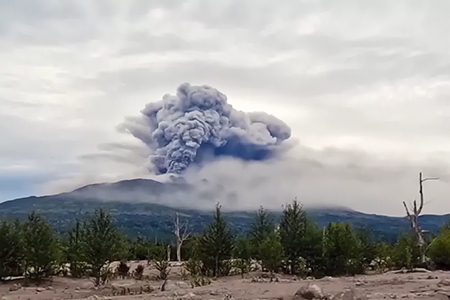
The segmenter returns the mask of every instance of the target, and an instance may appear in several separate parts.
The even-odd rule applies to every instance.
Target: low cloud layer
[[[230,157],[223,157],[204,165],[194,165],[182,176],[183,180],[195,188],[184,193],[172,194],[154,199],[150,199],[149,195],[131,191],[127,198],[133,201],[155,201],[173,206],[203,209],[212,208],[218,201],[223,204],[224,209],[231,210],[254,209],[261,205],[271,209],[279,209],[295,197],[307,206],[342,206],[368,212],[395,215],[403,214],[402,201],[411,202],[418,197],[418,172],[423,171],[425,176],[440,177],[439,181],[427,182],[425,186],[426,204],[425,212],[436,212],[447,205],[446,196],[450,182],[450,166],[440,160],[430,159],[415,163],[399,158],[383,158],[360,151],[331,148],[320,150],[298,145],[280,157],[266,161],[245,161]],[[48,192],[58,192],[70,190],[92,182],[113,182],[124,179],[137,178],[147,178],[163,182],[173,182],[168,176],[162,175],[156,176],[149,173],[147,168],[141,164],[145,160],[144,145],[141,149],[141,155],[133,156],[134,152],[124,151],[117,145],[104,145],[104,152],[82,158],[85,166],[92,165],[92,161],[97,163],[93,169],[85,169],[83,173],[54,182]],[[93,172],[97,168],[112,170],[121,170],[114,173]],[[98,174],[95,178],[87,174]],[[125,159],[135,156],[136,160]]]
[[[134,116],[148,103],[173,90],[182,82],[210,85],[226,93],[233,107],[243,112],[264,111],[281,119],[291,128],[292,139],[298,139],[300,144],[284,154],[282,159],[265,164],[220,160],[197,172],[236,187],[242,197],[238,204],[243,207],[259,203],[279,206],[294,194],[303,202],[332,202],[371,212],[403,214],[402,200],[414,200],[417,193],[417,173],[422,170],[426,176],[439,176],[444,180],[427,183],[426,194],[430,202],[424,211],[439,213],[450,211],[447,199],[450,188],[445,178],[449,172],[450,126],[450,42],[447,36],[450,8],[448,1],[384,0],[363,4],[353,0],[329,1],[250,0],[236,1],[187,0],[182,2],[169,0],[91,1],[45,1],[35,4],[0,0],[0,154],[0,201],[28,195],[67,190],[87,183],[150,176],[145,164],[151,151],[133,138],[117,132],[116,127],[127,116]],[[253,183],[252,178],[260,178],[265,184],[252,189]]]

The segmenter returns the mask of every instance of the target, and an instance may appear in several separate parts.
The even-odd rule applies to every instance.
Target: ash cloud
[[[206,162],[211,161],[219,157],[231,157],[246,161],[260,161],[267,160],[286,150],[289,144],[283,142],[291,138],[291,128],[281,120],[264,112],[255,112],[247,113],[234,109],[227,101],[227,96],[215,88],[206,85],[196,86],[185,83],[179,86],[175,95],[165,94],[161,101],[148,103],[139,117],[128,117],[120,127],[122,131],[128,132],[148,146],[152,153],[149,157],[149,169],[156,174],[172,173],[177,174],[184,173],[192,164],[201,165]]]

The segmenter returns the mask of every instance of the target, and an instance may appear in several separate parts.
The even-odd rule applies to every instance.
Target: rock
[[[292,299],[293,300],[319,300],[326,299],[321,288],[315,284],[310,284],[303,286],[298,290],[297,291]]]
[[[330,276],[326,276],[321,279],[323,281],[332,281],[334,278]]]
[[[191,288],[189,284],[187,282],[181,281],[177,281],[176,283],[175,281],[175,285],[180,288],[183,289],[187,289]]]
[[[19,284],[14,284],[13,286],[9,288],[9,291],[16,291],[21,289],[23,287]]]
[[[360,292],[354,289],[347,289],[346,291],[340,292],[336,294],[332,297],[332,300],[366,300],[368,299],[366,295],[364,295]]]
[[[365,279],[361,278],[358,278],[354,279],[355,286],[362,286],[366,284],[366,283]]]
[[[39,287],[37,289],[36,287],[36,292],[42,292],[45,290],[43,288]]]
[[[450,279],[446,279],[448,278],[440,280],[438,284],[436,285],[441,286],[450,286]]]
[[[46,290],[52,291],[53,289],[53,287],[52,286],[48,286],[47,288],[46,286]]]
[[[433,296],[435,298],[433,299],[440,300],[446,300],[450,299],[446,294],[438,293]]]

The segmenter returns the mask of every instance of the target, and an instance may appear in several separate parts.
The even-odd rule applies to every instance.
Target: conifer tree
[[[274,232],[275,228],[274,219],[272,215],[266,210],[261,206],[257,212],[256,212],[254,220],[251,226],[249,234],[250,238],[250,242],[253,249],[253,255],[256,259],[260,259],[259,249],[261,245],[270,234]]]
[[[288,205],[284,208],[282,217],[280,223],[279,231],[281,244],[289,264],[291,273],[296,274],[296,266],[299,259],[302,255],[304,251],[304,243],[307,221],[306,214],[301,205],[295,198],[293,203]]]
[[[20,223],[16,222],[14,223],[6,221],[0,222],[0,280],[8,276],[16,276],[22,273],[21,266],[23,258],[23,248],[21,239],[22,235]]]
[[[306,218],[305,228],[305,232],[304,237],[302,243],[302,251],[301,255],[304,259],[306,263],[307,272],[312,272],[304,275],[311,275],[317,277],[323,275],[323,230],[319,228],[315,222],[308,218]]]
[[[53,229],[45,219],[33,212],[28,216],[28,220],[24,223],[23,240],[25,267],[28,269],[27,277],[33,280],[39,281],[42,279],[53,275],[53,268],[56,264],[59,252],[58,243]]]
[[[77,219],[75,226],[68,233],[68,238],[65,251],[66,251],[66,255],[67,261],[70,265],[70,272],[72,277],[79,278],[85,275],[86,270],[85,255],[85,248],[86,246],[84,242],[86,241],[85,236],[85,232],[80,221]]]
[[[227,223],[223,217],[221,211],[221,206],[217,204],[212,223],[208,225],[203,233],[198,240],[198,252],[200,261],[202,261],[205,275],[220,276],[224,276],[228,275],[231,267],[229,261],[231,257],[233,249],[234,239],[233,235],[227,225]]]
[[[348,223],[330,223],[326,229],[324,245],[325,249],[324,254],[326,266],[326,273],[329,275],[337,275],[352,274],[356,266],[356,263],[359,263],[358,259],[360,246],[359,241],[352,228]]]
[[[107,272],[109,265],[112,261],[121,259],[120,255],[123,250],[123,246],[122,239],[112,221],[111,216],[101,209],[96,211],[94,217],[88,222],[84,224],[84,232],[85,258],[90,268],[91,274],[94,278],[94,282],[97,286],[101,284],[101,279],[105,272]]]
[[[250,267],[251,261],[251,246],[249,240],[244,236],[242,236],[237,239],[236,240],[233,253],[233,256],[235,260],[235,267],[240,270],[241,277],[244,278],[244,274],[248,272]]]
[[[271,276],[271,282],[273,278],[273,273],[279,269],[281,262],[283,254],[283,249],[279,237],[276,233],[273,232],[267,236],[260,246],[260,253],[263,266],[270,272]]]

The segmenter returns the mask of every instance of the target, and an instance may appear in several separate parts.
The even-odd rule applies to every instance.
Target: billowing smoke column
[[[166,94],[161,101],[147,104],[140,117],[128,118],[121,127],[149,146],[153,154],[150,158],[153,171],[158,174],[165,173],[181,173],[194,163],[200,163],[218,156],[230,156],[245,160],[265,160],[275,155],[281,148],[280,144],[291,136],[291,129],[282,121],[271,115],[261,112],[245,113],[234,109],[227,101],[226,95],[209,86],[191,86],[187,82],[178,87],[176,96]]]

